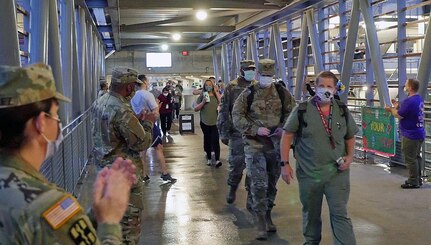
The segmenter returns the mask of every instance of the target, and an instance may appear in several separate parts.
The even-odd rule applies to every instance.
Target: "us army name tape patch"
[[[74,241],[75,244],[82,245],[80,244],[88,245],[95,244],[97,240],[96,236],[92,231],[90,227],[87,223],[83,218],[81,218],[75,222],[70,228],[69,230],[69,234],[70,238]]]
[[[43,216],[50,225],[55,230],[59,228],[64,224],[77,213],[81,210],[81,208],[79,204],[74,198],[70,196],[66,196],[43,213]]]

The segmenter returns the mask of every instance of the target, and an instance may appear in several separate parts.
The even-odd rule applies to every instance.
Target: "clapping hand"
[[[130,160],[126,160],[120,157],[113,162],[111,170],[105,167],[102,171],[100,171],[94,184],[93,191],[93,210],[95,214],[95,217],[98,223],[116,224],[120,222],[128,206],[128,204],[131,186],[136,182],[135,167]]]

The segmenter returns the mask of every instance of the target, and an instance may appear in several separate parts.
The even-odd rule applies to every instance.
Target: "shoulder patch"
[[[69,235],[73,242],[78,245],[84,244],[87,245],[96,244],[97,239],[95,234],[93,233],[85,219],[81,218],[80,218],[73,224],[69,230]]]
[[[63,198],[48,209],[42,215],[44,218],[50,225],[55,231],[59,228],[69,220],[77,213],[82,210],[78,202],[72,196],[68,195]]]

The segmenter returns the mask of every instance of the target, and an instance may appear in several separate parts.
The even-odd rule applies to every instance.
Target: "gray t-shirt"
[[[143,110],[152,111],[158,107],[158,105],[153,94],[150,92],[146,90],[138,90],[133,97],[130,102],[133,110],[134,111],[136,115],[140,115],[143,111]]]
[[[297,161],[297,174],[298,178],[305,177],[310,177],[316,180],[324,181],[329,178],[337,172],[336,160],[341,157],[346,155],[346,147],[345,140],[353,137],[359,130],[350,112],[348,112],[348,125],[346,125],[346,118],[342,116],[343,110],[333,101],[332,135],[335,142],[335,149],[332,149],[329,139],[317,108],[314,104],[314,102],[308,101],[306,111],[303,115],[304,121],[307,125],[302,127],[302,137],[300,137],[298,142],[295,146],[295,157]],[[299,127],[298,110],[298,106],[296,106],[289,116],[284,126],[284,130],[292,133],[296,133]],[[325,118],[328,123],[328,117],[325,117]]]

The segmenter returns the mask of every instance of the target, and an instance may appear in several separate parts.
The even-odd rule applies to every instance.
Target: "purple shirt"
[[[402,117],[403,117],[400,121],[400,127],[401,135],[409,139],[414,140],[422,140],[425,138],[424,117],[424,103],[420,95],[414,95],[405,99],[402,103],[397,113]]]

